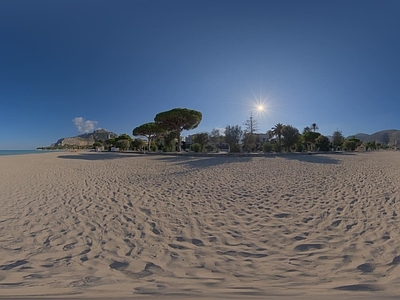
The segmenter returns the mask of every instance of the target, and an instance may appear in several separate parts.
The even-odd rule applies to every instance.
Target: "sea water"
[[[49,151],[27,150],[0,150],[0,156],[13,155],[33,154],[40,153],[44,153]]]

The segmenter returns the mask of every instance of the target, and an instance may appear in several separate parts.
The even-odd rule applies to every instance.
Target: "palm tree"
[[[304,127],[302,135],[303,134],[304,135],[306,133],[311,131],[311,128],[307,126],[305,127]]]
[[[314,132],[318,129],[319,129],[316,123],[312,123],[311,125],[311,129],[312,128]]]
[[[283,134],[282,130],[283,130],[284,125],[282,123],[278,123],[272,128],[271,128],[273,133],[278,137],[278,139],[279,145],[281,142],[281,138]]]

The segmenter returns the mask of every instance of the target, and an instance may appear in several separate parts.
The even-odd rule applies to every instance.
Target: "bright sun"
[[[257,105],[257,110],[261,112],[264,111],[265,108],[264,105],[260,104],[261,105]]]
[[[267,102],[256,99],[255,101],[249,101],[248,106],[251,108],[247,110],[259,116],[263,116],[266,114],[268,114],[269,109],[269,105]]]

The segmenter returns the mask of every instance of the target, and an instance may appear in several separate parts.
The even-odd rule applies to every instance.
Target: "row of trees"
[[[330,150],[330,142],[328,138],[315,131],[316,129],[316,125],[313,132],[308,126],[304,129],[303,134],[300,134],[299,130],[291,125],[285,125],[281,123],[277,124],[266,133],[265,137],[261,140],[260,135],[254,134],[254,128],[249,128],[248,123],[245,123],[246,127],[243,131],[239,125],[231,126],[227,126],[225,129],[225,140],[228,145],[231,152],[238,152],[243,151],[248,152],[259,151],[272,152],[270,151],[281,152],[282,150],[289,151],[302,151],[306,148],[310,150],[319,149],[325,151]]]
[[[204,132],[193,135],[193,141],[192,150],[197,151],[205,151],[209,152],[227,146],[230,152],[244,152],[263,151],[268,152],[272,151],[281,152],[282,150],[289,151],[317,150],[326,151],[333,148],[337,149],[354,150],[361,145],[361,141],[353,137],[345,139],[340,131],[333,132],[332,142],[326,137],[317,132],[318,126],[314,123],[304,128],[302,133],[295,127],[278,123],[262,136],[255,133],[259,130],[257,121],[250,114],[250,118],[244,123],[244,129],[237,125],[232,126],[228,125],[222,134],[219,129],[215,129],[210,133]],[[200,123],[202,119],[202,114],[198,111],[182,108],[177,108],[159,113],[154,117],[154,121],[146,123],[134,128],[132,132],[134,136],[143,136],[147,138],[147,150],[181,151],[182,146],[186,148],[185,144],[181,139],[181,134],[183,130],[188,130],[195,129]],[[114,147],[124,150],[139,150],[143,149],[145,142],[139,138],[133,139],[127,134],[122,134],[117,137],[103,141],[94,142],[93,147],[96,148],[103,147],[107,149]],[[376,149],[382,146],[374,142],[370,142],[365,144],[366,149]],[[71,147],[76,148],[76,146],[67,145],[61,147]],[[88,148],[91,146],[82,146],[79,148]]]
[[[161,147],[166,151],[181,151],[181,132],[184,130],[188,130],[196,128],[202,120],[202,114],[197,111],[184,108],[176,108],[171,110],[159,113],[155,116],[154,121],[146,123],[134,128],[132,132],[134,136],[143,136],[147,138],[147,149],[155,151]],[[109,150],[113,147],[118,148],[121,150],[126,150],[130,149],[135,150],[140,150],[144,148],[145,143],[141,138],[132,139],[128,134],[121,134],[120,136],[104,141],[95,142],[93,145],[94,148],[99,148],[104,147]],[[158,144],[154,143],[158,140]]]
[[[225,145],[227,146],[230,152],[251,152],[258,151],[271,152],[292,151],[315,150],[326,151],[332,149],[355,150],[362,142],[354,137],[345,139],[341,132],[337,130],[333,133],[332,140],[316,131],[319,129],[316,123],[306,126],[303,130],[301,134],[297,128],[291,125],[278,123],[264,134],[266,135],[255,134],[258,130],[258,124],[251,114],[250,117],[244,124],[244,130],[239,125],[227,126],[222,134],[219,129],[215,129],[210,133],[205,132],[199,133],[192,136],[193,141],[192,150],[199,152],[217,150]],[[181,134],[183,130],[190,130],[196,128],[202,120],[202,114],[197,111],[184,108],[176,108],[171,110],[159,113],[154,117],[154,121],[146,123],[134,128],[132,132],[134,136],[143,136],[147,138],[147,150],[153,150],[162,149],[165,151],[181,151],[181,147],[186,148],[184,143],[181,139]],[[143,148],[145,142],[141,139],[132,139],[128,134],[122,134],[116,138],[105,141],[107,147],[114,146],[122,150],[133,149],[139,150]],[[366,145],[367,149],[375,149],[379,146],[371,143]],[[93,146],[101,146],[101,143],[99,143]]]
[[[359,139],[352,137],[345,139],[340,131],[335,131],[332,136],[332,141],[327,137],[314,130],[319,128],[305,127],[301,135],[295,127],[278,123],[267,132],[267,141],[263,142],[259,135],[255,133],[251,134],[248,128],[243,129],[237,125],[231,126],[227,125],[222,135],[219,129],[214,129],[209,133],[206,132],[198,133],[192,136],[194,144],[191,145],[191,150],[198,152],[206,152],[217,151],[226,145],[230,152],[247,152],[262,151],[267,152],[296,151],[311,150],[327,151],[331,149],[342,149],[346,151],[353,151],[363,143]],[[93,143],[93,147],[100,147],[104,146],[108,149],[113,146],[122,150],[140,150],[147,147],[153,151],[159,150],[172,151],[177,144],[177,136],[176,132],[170,132],[160,136],[153,135],[149,137],[150,144],[139,138],[133,139],[128,134],[122,134],[115,138],[103,141]],[[384,145],[372,141],[364,144],[366,150],[373,150],[384,148]],[[187,146],[182,142],[183,150]]]
[[[141,139],[133,139],[127,134],[122,134],[118,136],[119,137],[109,139],[105,141],[100,141],[96,142],[93,144],[93,148],[97,148],[104,147],[110,151],[111,147],[115,147],[125,151],[129,149],[136,150],[140,150],[144,143],[145,142]]]
[[[274,126],[263,135],[254,133],[258,130],[258,125],[251,115],[250,118],[244,124],[243,130],[240,125],[226,126],[223,135],[218,130],[214,129],[211,133],[200,133],[193,136],[194,143],[200,145],[195,147],[196,150],[201,151],[213,149],[212,145],[215,145],[223,143],[227,144],[230,152],[247,152],[262,151],[266,152],[296,151],[312,150],[328,151],[332,149],[354,150],[361,145],[361,141],[353,137],[346,140],[339,130],[333,132],[332,141],[327,137],[317,132],[318,126],[314,123],[304,128],[302,133],[296,128],[291,125],[286,125],[279,123]]]

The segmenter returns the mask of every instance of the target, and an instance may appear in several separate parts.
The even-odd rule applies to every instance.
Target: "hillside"
[[[108,131],[103,129],[98,129],[91,133],[87,133],[73,137],[62,138],[58,140],[55,144],[52,144],[52,146],[64,146],[68,145],[81,146],[89,146],[98,141],[104,141],[108,139],[117,137],[117,134]]]
[[[364,141],[364,139],[365,139],[370,135],[363,133],[358,133],[354,135],[354,137],[362,141]]]
[[[359,139],[364,143],[371,141],[375,141],[376,143],[380,143],[386,145],[392,146],[396,146],[400,145],[400,130],[392,129],[390,130],[385,130],[377,132],[372,134],[358,133],[354,135],[355,137]]]

